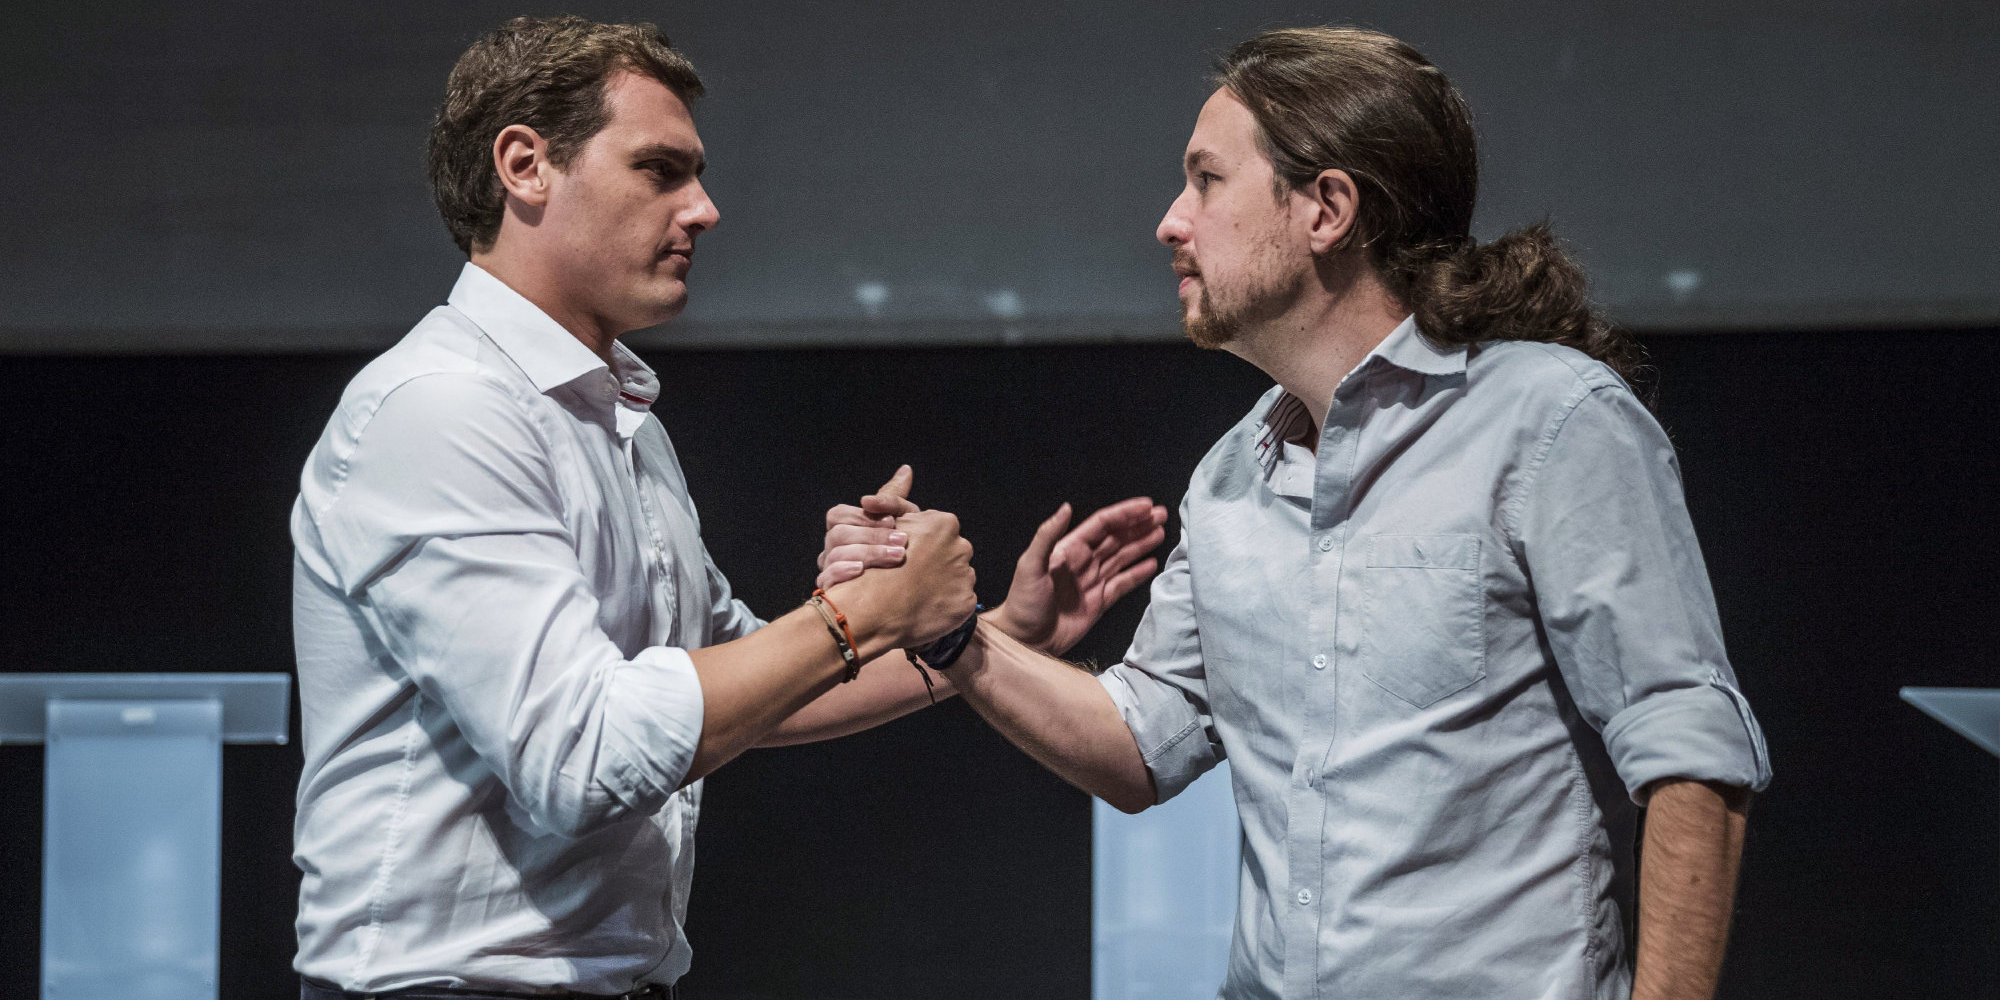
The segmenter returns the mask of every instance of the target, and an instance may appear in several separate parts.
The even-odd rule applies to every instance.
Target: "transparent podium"
[[[1903,699],[1992,754],[2000,757],[2000,689],[1905,687],[1899,693]]]
[[[1093,801],[1092,1000],[1214,1000],[1226,974],[1236,908],[1241,834],[1228,764],[1222,763],[1166,803],[1130,816],[1101,801]]]
[[[288,674],[0,674],[0,743],[46,743],[41,997],[45,1000],[213,1000],[217,997],[222,743],[287,743],[289,730],[289,675]]]
[[[2000,757],[2000,689],[1905,687],[1899,692],[1902,698],[1989,752]]]

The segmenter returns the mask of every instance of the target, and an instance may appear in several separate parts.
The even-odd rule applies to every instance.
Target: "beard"
[[[1199,311],[1183,310],[1183,326],[1185,334],[1197,347],[1208,350],[1221,349],[1237,337],[1242,329],[1240,317],[1218,311],[1204,282],[1199,291]]]
[[[1252,261],[1244,284],[1236,295],[1225,295],[1225,300],[1219,305],[1207,280],[1198,274],[1199,287],[1198,308],[1192,311],[1183,306],[1183,326],[1186,336],[1198,347],[1211,350],[1224,348],[1246,332],[1282,315],[1296,303],[1303,290],[1304,275],[1277,267],[1277,254],[1269,254]],[[1183,248],[1175,248],[1176,263],[1192,267],[1192,256]]]

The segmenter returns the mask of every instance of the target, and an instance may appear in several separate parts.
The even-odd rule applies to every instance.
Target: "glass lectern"
[[[289,731],[288,674],[0,674],[0,743],[46,743],[41,993],[43,1000],[213,1000],[217,995],[221,788],[220,747],[223,743],[286,743]]]
[[[2000,689],[1905,687],[1899,692],[1902,698],[1989,752],[2000,757]]]
[[[1101,800],[1093,800],[1093,951],[1092,1000],[1214,1000],[1226,974],[1237,902],[1241,830],[1234,801],[1229,767],[1226,761],[1195,781],[1173,800],[1135,815],[1124,815]]]

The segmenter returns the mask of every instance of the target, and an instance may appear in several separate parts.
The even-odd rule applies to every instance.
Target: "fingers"
[[[834,549],[854,545],[887,546],[903,547],[908,539],[905,533],[895,528],[892,520],[887,524],[879,527],[842,524],[831,526],[825,536],[825,545],[829,554],[828,559],[837,558],[830,554]]]
[[[913,482],[914,474],[912,467],[907,464],[903,464],[883,487],[877,491],[877,496],[907,499]]]
[[[907,498],[914,476],[912,468],[905,463],[877,493],[862,497],[860,506],[839,505],[828,510],[827,526],[830,530],[838,524],[893,526],[893,517],[921,509]]]
[[[866,513],[878,515],[900,515],[918,511],[918,506],[907,499],[914,477],[913,469],[906,464],[899,467],[895,475],[875,494],[862,498],[862,507]]]
[[[837,563],[853,563],[864,569],[895,567],[902,564],[906,560],[907,549],[902,545],[853,544],[834,547],[824,553],[822,566],[829,568]]]
[[[1135,497],[1106,506],[1093,513],[1073,531],[1059,542],[1053,554],[1052,565],[1069,567],[1080,572],[1083,568],[1082,558],[1103,546],[1107,538],[1116,537],[1120,544],[1132,538],[1142,536],[1166,521],[1166,509],[1144,497]]]
[[[1123,573],[1126,569],[1151,552],[1155,551],[1164,540],[1164,530],[1157,528],[1147,535],[1127,543],[1103,562],[1100,572],[1104,575]]]
[[[1087,590],[1123,571],[1137,560],[1158,548],[1165,538],[1164,528],[1154,527],[1147,534],[1127,540],[1109,538],[1080,565],[1073,568],[1079,588]]]
[[[1017,561],[1017,567],[1029,568],[1042,573],[1050,563],[1050,556],[1058,540],[1069,525],[1073,512],[1072,506],[1066,501],[1048,518],[1039,525],[1029,545]]]
[[[840,525],[875,526],[886,528],[893,528],[893,513],[875,513],[853,505],[838,505],[828,509],[826,517],[826,526],[829,531]]]
[[[857,561],[839,561],[827,564],[816,579],[816,587],[823,589],[860,577],[864,568],[862,563]]]
[[[861,569],[898,565],[902,562],[901,549],[906,543],[906,536],[895,528],[893,517],[869,515],[856,506],[842,505],[827,510],[827,532],[816,565],[824,571],[837,561],[853,561],[859,563]],[[898,550],[893,559],[877,550],[893,545]]]
[[[1103,606],[1107,608],[1143,583],[1155,573],[1159,565],[1158,560],[1154,558],[1149,558],[1144,561],[1120,573],[1108,581],[1103,591]]]
[[[861,498],[861,509],[868,515],[878,517],[893,517],[917,512],[920,508],[914,503],[904,498],[878,495],[871,495]]]
[[[959,533],[959,519],[949,512],[937,510],[919,510],[896,517],[896,526],[905,533],[913,545],[920,540],[944,537],[956,537]]]

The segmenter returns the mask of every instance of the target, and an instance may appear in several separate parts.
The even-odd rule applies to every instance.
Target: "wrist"
[[[1054,648],[1055,631],[1054,627],[1031,622],[1009,612],[1009,608],[1014,603],[1010,601],[982,615],[982,619],[1009,638],[1022,645],[1053,656],[1060,656],[1062,651]]]
[[[939,671],[952,667],[969,645],[980,620],[980,613],[986,609],[981,605],[975,604],[974,612],[959,627],[932,642],[906,650],[911,656],[921,661],[923,665]]]
[[[1024,623],[1019,622],[1011,612],[1014,602],[1008,601],[993,609],[984,612],[980,617],[989,626],[997,629],[1019,642],[1026,644],[1031,643],[1031,637]]]
[[[881,587],[866,583],[870,576],[864,576],[823,589],[827,598],[846,615],[856,653],[864,663],[904,645],[906,640],[900,629],[901,622],[886,601]]]

